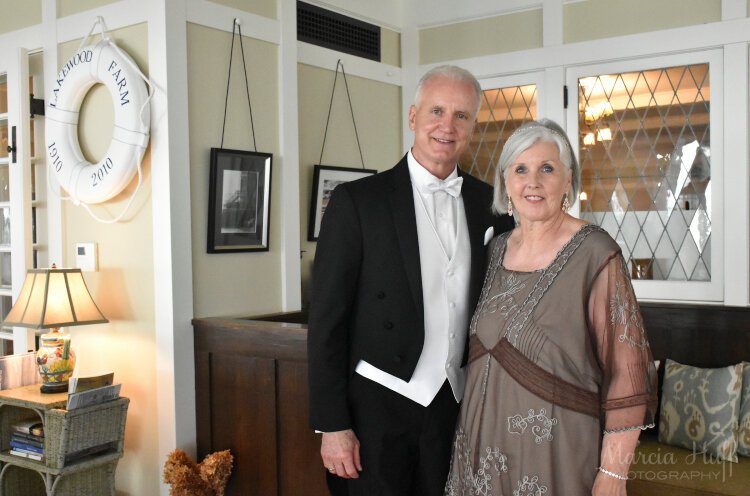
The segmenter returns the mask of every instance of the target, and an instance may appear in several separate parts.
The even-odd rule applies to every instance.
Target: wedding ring
[[[335,467],[332,467],[328,468],[329,472],[333,474],[333,473],[337,472],[336,471]]]

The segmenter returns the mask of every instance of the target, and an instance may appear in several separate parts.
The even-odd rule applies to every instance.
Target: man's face
[[[441,176],[452,171],[459,157],[467,147],[476,119],[475,110],[477,106],[473,87],[468,83],[441,76],[437,76],[424,83],[419,101],[409,109],[409,127],[415,134],[412,152],[417,161],[435,175]]]

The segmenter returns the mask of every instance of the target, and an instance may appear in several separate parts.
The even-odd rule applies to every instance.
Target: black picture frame
[[[272,154],[267,153],[217,148],[211,148],[210,159],[210,172],[207,249],[208,253],[252,252],[269,250],[269,237]]]
[[[351,181],[376,174],[378,170],[370,169],[329,166],[316,164],[314,170],[308,228],[308,241],[317,241],[323,215],[331,193],[338,184]]]

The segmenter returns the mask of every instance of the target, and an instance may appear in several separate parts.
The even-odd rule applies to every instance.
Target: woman
[[[566,213],[579,188],[579,169],[564,131],[551,120],[525,123],[507,140],[496,171],[494,210],[516,216],[518,227],[493,239],[483,292],[471,323],[467,385],[457,428],[446,495],[625,496],[625,482],[640,430],[651,426],[656,404],[656,375],[638,307],[620,249],[606,232]]]

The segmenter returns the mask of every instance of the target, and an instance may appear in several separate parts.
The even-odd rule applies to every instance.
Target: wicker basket
[[[51,409],[46,412],[45,429],[45,458],[47,467],[61,469],[70,463],[74,463],[104,453],[117,453],[121,455],[123,451],[124,432],[129,399],[120,397],[119,399],[70,411],[59,409]]]

